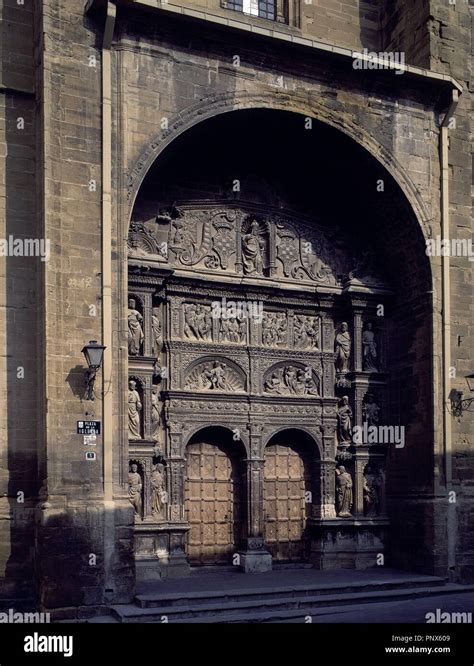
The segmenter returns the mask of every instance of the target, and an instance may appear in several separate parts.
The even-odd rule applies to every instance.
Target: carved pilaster
[[[336,464],[334,460],[329,461],[321,461],[319,466],[321,490],[321,499],[319,512],[320,512],[319,518],[323,519],[332,519],[336,518],[335,501],[335,470]]]
[[[263,537],[263,522],[262,518],[263,496],[263,477],[264,459],[254,459],[252,460],[247,460],[247,477],[248,499],[248,525],[247,529],[249,538],[256,538]]]
[[[170,520],[174,522],[184,520],[184,487],[185,465],[185,461],[184,457],[179,459],[174,459],[169,461],[170,489]]]
[[[322,350],[325,352],[329,352],[333,354],[333,362],[334,360],[334,340],[335,334],[334,329],[334,325],[332,320],[327,313],[324,313],[322,319]]]
[[[354,342],[353,346],[354,362],[354,367],[356,372],[362,371],[362,328],[363,330],[362,311],[358,309],[354,311]]]

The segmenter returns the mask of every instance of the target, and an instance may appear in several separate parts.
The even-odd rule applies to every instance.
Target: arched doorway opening
[[[318,502],[314,476],[315,443],[307,433],[297,429],[285,429],[272,437],[265,448],[264,459],[264,482],[263,487],[264,509],[264,538],[266,547],[275,562],[306,562],[310,554],[310,540],[307,531],[307,522],[312,516],[313,502]]]
[[[150,395],[156,382],[167,421],[160,424],[165,456],[170,456],[170,531],[186,530],[181,467],[181,423],[194,430],[196,414],[226,413],[233,429],[249,428],[253,433],[249,520],[251,548],[261,547],[263,506],[258,439],[263,420],[269,423],[269,430],[322,427],[324,442],[324,495],[317,519],[325,531],[330,518],[340,519],[331,538],[352,541],[356,552],[375,532],[390,531],[390,543],[397,543],[386,559],[392,566],[429,571],[422,532],[416,526],[427,520],[437,476],[433,424],[433,322],[432,277],[421,225],[399,184],[365,148],[334,128],[314,120],[311,131],[306,131],[303,114],[258,108],[229,112],[206,120],[182,133],[161,153],[144,178],[134,204],[128,238],[130,294],[143,294],[144,356],[129,357],[129,367],[148,376]],[[404,447],[385,446],[356,449],[350,438],[350,426],[370,424],[407,427]],[[339,515],[334,495],[335,460],[342,461],[354,484],[354,500],[349,512]],[[375,518],[364,502],[364,468],[379,468],[387,501],[378,503]],[[193,561],[202,563],[208,558],[191,536],[190,549],[197,548]],[[156,380],[155,359],[171,373]],[[414,488],[425,493],[426,503],[411,501]],[[228,537],[222,552],[238,548],[237,539]],[[152,395],[144,396],[144,415],[151,413]],[[302,557],[286,552],[276,547],[279,559]],[[335,340],[344,354],[334,361]],[[198,456],[205,457],[209,442],[203,442]],[[130,453],[141,444],[133,439]]]
[[[191,566],[209,565],[232,565],[232,557],[241,544],[244,535],[246,512],[246,492],[244,454],[243,447],[232,439],[232,434],[224,428],[216,426],[202,429],[192,437],[186,448],[186,464],[184,497],[185,505],[185,518],[189,524],[187,540],[187,557]]]

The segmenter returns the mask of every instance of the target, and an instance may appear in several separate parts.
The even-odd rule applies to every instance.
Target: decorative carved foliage
[[[242,392],[246,390],[246,385],[244,375],[227,362],[218,360],[208,361],[197,364],[189,373],[185,379],[184,388],[189,390],[198,391],[233,392]]]
[[[312,397],[320,395],[320,378],[313,369],[300,363],[290,364],[281,363],[268,370],[264,377],[263,390],[265,394],[280,395],[307,396]]]

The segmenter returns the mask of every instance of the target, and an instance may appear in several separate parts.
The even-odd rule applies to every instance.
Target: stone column
[[[261,451],[261,444],[262,424],[256,424],[250,427],[250,442],[251,458],[246,460],[247,470],[247,531],[246,548],[238,553],[240,558],[240,565],[246,573],[264,572],[272,569],[272,558],[270,554],[265,548],[263,530],[263,490],[264,468],[264,459],[257,454]]]

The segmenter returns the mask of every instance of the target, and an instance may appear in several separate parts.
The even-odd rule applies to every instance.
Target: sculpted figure
[[[336,479],[336,503],[337,515],[341,517],[352,517],[351,510],[353,502],[353,493],[352,489],[353,487],[351,475],[346,471],[344,466],[340,466],[336,471],[337,476]]]
[[[156,389],[152,391],[151,400],[151,425],[152,435],[154,436],[157,432],[160,425],[160,406],[158,394]]]
[[[280,394],[281,392],[281,380],[276,372],[273,372],[270,378],[265,381],[264,387],[264,391],[269,393],[273,393]]]
[[[209,381],[210,385],[209,389],[222,390],[227,390],[226,371],[226,364],[214,361],[212,368],[207,368],[203,373],[205,378]]]
[[[210,333],[212,329],[212,316],[210,311],[204,305],[198,305],[196,313],[196,325],[198,334],[198,338],[203,340],[208,339]]]
[[[265,246],[265,242],[259,235],[259,226],[257,220],[252,220],[250,231],[242,236],[242,260],[244,273],[248,275],[263,275],[263,254]]]
[[[370,372],[379,372],[376,366],[377,354],[375,336],[372,327],[372,323],[368,322],[362,336],[363,356],[363,370]]]
[[[160,320],[158,307],[153,309],[152,319],[153,341],[153,353],[156,357],[160,354],[163,342],[161,321]]]
[[[368,426],[378,426],[379,422],[379,416],[380,408],[374,400],[374,396],[370,393],[368,393],[365,398],[365,400],[363,403],[363,421],[367,423]]]
[[[140,475],[138,472],[138,468],[137,464],[132,464],[130,468],[128,479],[129,487],[129,500],[132,505],[137,516],[141,517],[142,511],[142,480]]]
[[[335,341],[335,346],[336,358],[335,360],[336,370],[341,373],[347,373],[349,370],[349,361],[351,350],[351,339],[347,323],[343,321],[339,332],[336,336]]]
[[[364,475],[363,490],[364,510],[364,514],[369,517],[379,515],[379,510],[380,498],[379,494],[380,488],[377,479],[370,474]]]
[[[276,335],[276,340],[277,344],[281,345],[286,343],[287,339],[287,319],[285,313],[277,313],[276,318],[276,327],[275,331]]]
[[[142,409],[142,405],[138,391],[136,389],[136,382],[132,380],[129,381],[128,402],[129,439],[141,439],[140,424],[141,426],[140,413]]]
[[[352,436],[352,421],[353,413],[349,404],[349,400],[348,396],[343,396],[343,397],[337,411],[339,442],[341,444],[350,444]]]
[[[296,315],[294,321],[294,325],[295,347],[302,348],[318,349],[319,338],[318,321],[318,317],[311,317],[303,315]]]
[[[199,335],[197,325],[197,304],[191,303],[186,305],[185,309],[184,322],[184,332],[187,338],[199,338]]]
[[[297,394],[297,377],[295,368],[292,366],[287,366],[284,370],[284,378],[285,384],[289,390],[290,393]]]
[[[264,345],[272,345],[275,340],[275,324],[276,326],[275,315],[272,313],[265,313],[262,323],[262,341]]]
[[[129,299],[128,318],[128,347],[129,355],[134,356],[139,355],[141,346],[143,342],[144,338],[142,327],[143,318],[139,311],[136,308],[136,303],[135,299]]]
[[[165,481],[164,472],[164,466],[161,462],[153,466],[153,470],[151,474],[150,479],[152,490],[152,503],[151,510],[154,518],[163,518],[166,501]]]

